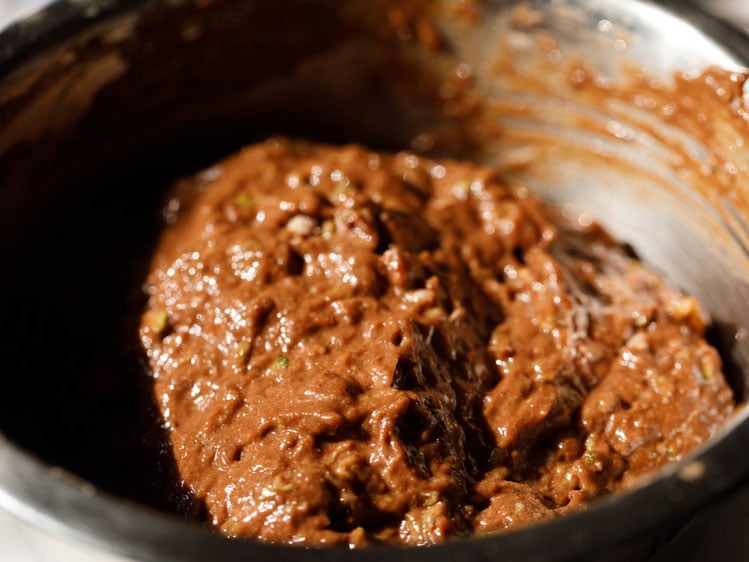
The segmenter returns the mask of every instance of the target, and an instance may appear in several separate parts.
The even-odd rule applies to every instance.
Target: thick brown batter
[[[375,154],[355,145],[339,148],[275,139],[248,148],[178,186],[164,213],[168,224],[148,278],[149,306],[142,319],[141,338],[153,372],[155,391],[182,479],[222,533],[284,543],[365,545],[379,540],[420,546],[474,533],[494,532],[566,512],[599,495],[629,487],[641,475],[679,457],[714,434],[733,410],[732,393],[722,375],[719,354],[703,340],[705,317],[695,300],[668,287],[599,229],[553,211],[522,189],[506,189],[492,170],[470,163],[431,160],[410,154]]]

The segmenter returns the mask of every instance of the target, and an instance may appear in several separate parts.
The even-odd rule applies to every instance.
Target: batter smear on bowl
[[[500,531],[581,508],[591,498],[633,486],[640,476],[676,459],[712,436],[734,410],[732,391],[725,382],[718,353],[702,337],[707,319],[694,298],[681,294],[635,260],[598,226],[569,218],[520,189],[506,187],[492,169],[468,162],[429,159],[409,153],[377,154],[359,146],[334,147],[275,138],[248,148],[176,186],[163,214],[167,223],[147,281],[149,301],[139,332],[152,369],[155,392],[181,478],[216,528],[226,535],[280,543],[359,546],[379,542],[424,545],[468,535]]]

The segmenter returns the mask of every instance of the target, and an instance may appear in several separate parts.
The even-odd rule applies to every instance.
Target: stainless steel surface
[[[6,511],[0,510],[0,558],[6,562],[127,562],[128,559],[110,554],[100,549],[86,546],[79,542],[53,535],[20,520]]]
[[[13,501],[6,498],[4,504],[19,508],[17,513],[54,531],[66,534],[66,539],[55,538],[15,521],[5,524],[0,518],[0,546],[3,560],[14,560],[19,562],[69,560],[121,560],[113,556],[80,544],[81,525],[91,524],[91,514],[78,516],[87,505],[86,488],[66,482],[53,499],[70,510],[70,521],[50,521],[50,513],[36,512],[33,506],[13,506]],[[655,68],[664,72],[676,68],[717,61],[730,65],[737,63],[734,55],[693,30],[682,27],[672,18],[665,18],[658,12],[649,12],[636,2],[571,2],[571,4],[587,4],[604,11],[597,15],[598,21],[604,21],[605,9],[612,9],[612,21],[624,14],[638,23],[629,54],[644,59]],[[653,560],[704,560],[708,552],[718,544],[724,547],[729,544],[743,554],[749,551],[749,535],[743,533],[749,523],[747,512],[748,494],[745,487],[719,506],[714,506],[690,522],[672,542],[660,550]],[[652,247],[646,256],[671,272],[699,279],[700,271],[687,267],[680,251],[683,242],[681,238],[671,246]],[[174,541],[176,531],[168,524],[155,529],[164,522],[145,513],[141,517],[153,528],[140,530],[136,522],[141,515],[137,510],[122,509],[120,523],[123,531],[136,540],[139,532],[153,532],[149,539],[156,542],[160,533]],[[573,203],[578,207],[622,215],[622,208],[609,206],[610,197],[592,200],[588,193],[583,198],[574,190],[579,177],[573,177],[568,190],[546,194]],[[712,300],[711,305],[721,316],[732,312],[732,308],[743,306],[744,294],[740,291],[733,292],[730,284],[719,291],[721,298]],[[724,3],[705,3],[707,8],[714,8],[739,25],[749,23],[749,8],[742,2]],[[29,464],[13,476],[21,489],[31,488],[37,480],[46,477],[43,468]],[[642,229],[643,224],[624,220],[619,235],[637,242],[638,235],[646,239],[653,233]],[[11,0],[0,0],[0,17],[32,11],[29,4]],[[709,234],[697,232],[689,243],[703,249],[709,260],[719,261],[721,257],[711,254]],[[105,497],[96,509],[102,508],[101,514],[113,506]],[[21,462],[13,453],[0,458],[10,463]],[[75,527],[78,535],[65,528],[66,522]],[[660,219],[656,217],[645,225],[657,224]],[[480,44],[486,37],[476,36],[476,43]],[[646,519],[653,514],[642,512],[642,518]],[[630,186],[626,181],[621,188],[622,192]],[[731,559],[732,553],[728,552],[722,559]],[[190,552],[189,540],[183,551]],[[663,506],[653,505],[653,513]],[[667,36],[662,33],[664,29],[671,31]],[[560,168],[559,172],[563,177],[565,170]],[[197,537],[196,544],[204,544]]]
[[[699,5],[708,12],[742,27],[749,29],[749,5],[743,0],[695,0],[695,3]]]
[[[14,20],[32,15],[39,9],[51,2],[53,0],[3,0],[0,3],[0,30],[10,22]]]

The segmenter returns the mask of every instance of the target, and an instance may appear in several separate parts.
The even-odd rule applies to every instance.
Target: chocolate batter
[[[430,160],[410,153],[376,154],[358,146],[333,147],[276,139],[252,146],[178,185],[163,214],[168,224],[148,277],[149,304],[139,332],[153,372],[155,393],[183,482],[203,505],[211,523],[226,535],[305,545],[343,544],[357,547],[381,541],[422,546],[466,535],[496,532],[577,509],[596,496],[631,487],[640,476],[680,457],[715,433],[735,407],[716,351],[703,339],[706,317],[695,300],[669,287],[596,226],[549,208],[522,188],[507,189],[492,169],[466,162]]]

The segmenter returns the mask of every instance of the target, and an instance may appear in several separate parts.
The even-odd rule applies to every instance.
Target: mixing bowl
[[[331,0],[62,0],[0,33],[0,257],[3,268],[0,313],[6,327],[0,342],[3,388],[0,398],[0,505],[34,525],[137,560],[479,560],[646,559],[697,513],[749,479],[749,414],[744,407],[715,439],[628,493],[597,500],[587,510],[513,532],[422,549],[308,550],[228,539],[165,511],[185,492],[171,485],[174,467],[150,394],[134,329],[145,299],[140,287],[160,223],[160,202],[167,185],[249,142],[277,133],[335,142],[360,142],[376,148],[472,158],[495,165],[510,184],[522,184],[570,213],[597,219],[642,259],[701,300],[714,319],[710,339],[720,349],[738,402],[747,401],[749,381],[749,158],[743,68],[749,60],[749,41],[743,34],[680,3],[627,0],[378,2],[360,3]]]

